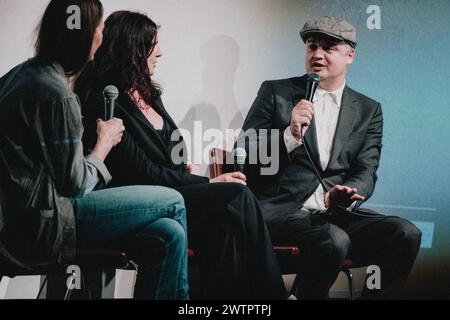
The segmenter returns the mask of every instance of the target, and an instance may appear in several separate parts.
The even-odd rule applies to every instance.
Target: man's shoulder
[[[348,86],[347,85],[345,89],[346,93],[346,94],[350,95],[352,98],[361,102],[365,105],[373,107],[377,107],[380,103],[374,99],[369,97],[366,95],[353,89]]]
[[[301,76],[303,77],[297,77],[285,78],[281,79],[267,80],[263,82],[262,86],[267,85],[265,86],[270,86],[278,88],[287,87],[289,88],[293,87],[297,87],[302,85],[302,83],[306,83],[306,76]]]
[[[280,79],[272,80],[267,80],[263,82],[258,93],[263,95],[270,93],[279,96],[285,97],[289,97],[293,95],[296,95],[303,90],[306,86],[306,77],[293,77],[289,78]]]

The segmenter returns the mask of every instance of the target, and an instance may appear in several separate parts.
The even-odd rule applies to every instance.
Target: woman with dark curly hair
[[[158,26],[145,15],[126,11],[112,13],[105,22],[104,41],[93,61],[76,82],[76,90],[86,105],[83,111],[86,130],[83,140],[89,145],[93,145],[95,134],[95,119],[104,114],[101,91],[107,85],[113,84],[118,87],[120,93],[116,106],[116,116],[123,119],[126,129],[121,143],[111,152],[106,161],[114,176],[113,184],[117,186],[140,184],[169,186],[179,191],[184,197],[188,214],[189,243],[199,261],[204,295],[200,298],[217,299],[221,298],[236,299],[285,299],[286,292],[267,229],[254,195],[245,185],[245,176],[238,172],[225,174],[213,179],[193,174],[193,168],[170,157],[176,146],[183,145],[183,138],[172,141],[171,137],[178,128],[163,106],[160,89],[152,80],[161,53],[158,43]]]

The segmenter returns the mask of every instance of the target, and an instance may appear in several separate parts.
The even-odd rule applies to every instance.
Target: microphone
[[[313,73],[308,76],[307,83],[306,93],[305,100],[312,102],[315,92],[320,82],[320,77],[317,73]]]
[[[239,147],[233,150],[234,167],[236,172],[240,172],[243,173],[246,160],[247,156],[247,153],[245,149],[243,148]]]
[[[317,73],[313,73],[308,76],[305,100],[312,102],[316,90],[320,82],[320,77]],[[330,191],[329,190],[328,186],[324,183],[322,176],[317,169],[313,160],[310,154],[308,144],[305,138],[307,137],[303,136],[302,135],[301,139],[303,143],[305,152],[317,178],[319,179],[320,183],[325,191],[326,192]],[[303,130],[303,125],[302,128]]]
[[[320,82],[320,77],[317,73],[313,73],[309,75],[307,79],[307,86],[306,91],[305,100],[312,102],[316,90]],[[304,125],[303,124],[301,130],[303,130]],[[302,136],[302,138],[301,136],[302,142],[304,137]]]
[[[118,91],[117,87],[113,86],[114,85],[110,85],[106,87],[105,87],[103,91],[103,95],[105,103],[105,121],[111,120],[114,117],[115,101],[119,95],[119,91]]]

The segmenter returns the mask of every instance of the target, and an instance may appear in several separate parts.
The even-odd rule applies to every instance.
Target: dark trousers
[[[200,275],[204,288],[204,296],[198,298],[209,299],[285,299],[286,291],[281,275],[276,256],[273,251],[271,239],[256,199],[251,191],[246,187],[239,184],[230,183],[206,184],[189,185],[175,188],[184,196],[187,213],[188,237],[189,247],[193,249],[200,266]]]
[[[361,266],[376,265],[380,267],[381,275],[381,289],[375,289],[369,290],[364,284],[363,299],[392,299],[397,297],[408,277],[419,249],[421,240],[421,233],[411,222],[395,216],[384,216],[368,210],[358,210],[352,213],[339,209],[334,209],[322,214],[313,214],[307,211],[299,210],[289,215],[278,231],[273,237],[273,243],[280,245],[295,245],[300,247],[302,253],[298,263],[298,270],[301,276],[299,297],[305,299],[327,299],[329,289],[336,279],[345,258],[351,258],[355,264]]]

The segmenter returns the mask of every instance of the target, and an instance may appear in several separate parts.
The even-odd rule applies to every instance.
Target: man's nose
[[[322,48],[320,47],[318,47],[313,53],[313,57],[316,61],[317,60],[323,59],[324,55],[323,54],[324,52]]]

